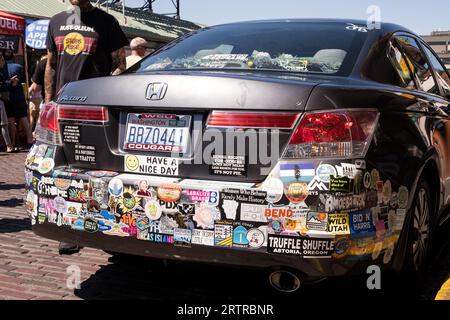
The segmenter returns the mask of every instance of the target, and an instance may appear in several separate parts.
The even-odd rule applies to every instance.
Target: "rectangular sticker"
[[[245,156],[218,155],[212,155],[212,163],[210,166],[210,174],[214,175],[229,176],[246,176],[247,172]]]
[[[75,125],[63,125],[62,128],[62,132],[63,142],[66,143],[80,143],[80,127]]]
[[[305,238],[288,236],[269,234],[268,237],[268,252],[274,254],[291,255],[302,256],[306,258],[330,258],[334,251],[334,238]]]
[[[328,232],[330,232],[336,235],[345,235],[350,234],[349,215],[348,213],[337,213],[335,214],[328,214]]]
[[[95,146],[85,145],[76,144],[74,147],[74,151],[75,155],[74,157],[75,161],[79,162],[92,163],[96,163],[96,148]]]
[[[131,155],[126,155],[124,160],[124,168],[125,172],[141,173],[146,174],[164,175],[169,176],[174,176],[178,175],[178,168],[179,164],[178,159],[169,158],[163,157],[145,156]]]

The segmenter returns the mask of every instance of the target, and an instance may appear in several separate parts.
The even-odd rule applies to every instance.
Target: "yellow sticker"
[[[328,214],[328,231],[336,235],[345,235],[350,234],[349,217],[348,213],[340,213],[336,214]]]
[[[76,55],[84,51],[85,43],[84,37],[80,34],[76,32],[72,32],[65,36],[64,41],[64,48],[65,52],[71,55]]]

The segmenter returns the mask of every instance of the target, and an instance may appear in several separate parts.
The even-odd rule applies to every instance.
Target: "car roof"
[[[353,19],[345,19],[323,18],[294,18],[290,19],[277,19],[259,20],[241,21],[211,26],[211,27],[222,26],[228,26],[245,24],[270,23],[287,23],[292,22],[315,23],[349,23],[357,25],[367,25],[367,20]],[[379,31],[380,33],[401,31],[410,33],[415,34],[415,33],[407,28],[397,24],[385,22],[381,22]]]

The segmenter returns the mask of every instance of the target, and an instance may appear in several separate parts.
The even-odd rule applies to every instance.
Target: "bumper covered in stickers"
[[[409,201],[409,190],[381,177],[377,170],[368,166],[364,160],[349,161],[307,162],[291,161],[279,162],[262,184],[252,184],[185,179],[174,177],[151,176],[95,170],[91,171],[55,165],[53,152],[36,146],[26,160],[26,208],[31,218],[33,229],[37,234],[53,239],[116,252],[163,258],[258,267],[288,267],[296,269],[312,277],[329,276],[363,272],[361,268],[369,264],[387,265],[391,262],[395,246],[402,230]]]

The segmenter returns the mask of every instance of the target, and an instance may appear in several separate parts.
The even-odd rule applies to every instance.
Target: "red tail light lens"
[[[40,112],[40,124],[41,128],[49,130],[53,132],[59,132],[58,121],[57,123],[58,109],[57,111],[58,107],[57,105],[53,103],[48,103],[50,104],[43,105],[43,106]]]
[[[106,108],[102,107],[92,107],[64,105],[59,105],[59,119],[70,120],[89,121],[100,122],[104,122],[108,121]]]
[[[37,140],[48,144],[59,145],[61,144],[61,140],[59,132],[58,117],[58,105],[54,103],[48,103],[41,107],[39,119],[36,127],[35,134]]]
[[[37,140],[47,143],[57,145],[61,145],[61,140],[58,120],[70,120],[92,122],[104,122],[108,121],[108,116],[107,109],[103,107],[91,107],[67,105],[59,105],[54,103],[50,103],[45,105],[41,108],[39,121],[36,128],[36,132]]]
[[[283,112],[278,113],[258,112],[242,112],[220,111],[213,111],[210,116],[207,123],[207,127],[236,128],[248,128],[289,129],[293,128],[299,117],[299,113]]]
[[[379,114],[377,110],[338,110],[335,111],[305,114],[298,125],[292,136],[289,144],[285,153],[284,158],[311,158],[318,157],[322,158],[337,157],[363,157],[367,151],[369,146],[378,120]]]

